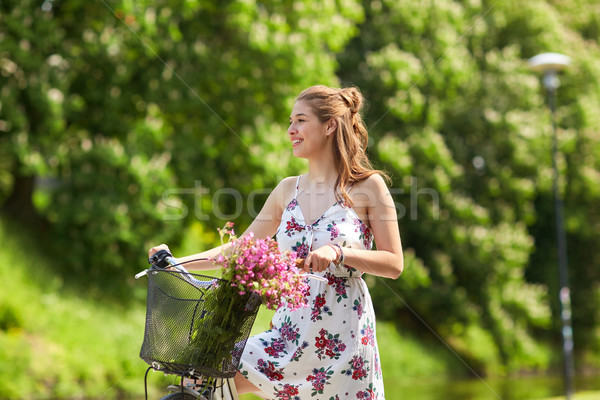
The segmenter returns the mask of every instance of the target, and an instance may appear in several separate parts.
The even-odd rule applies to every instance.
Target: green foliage
[[[118,141],[105,138],[81,141],[82,151],[71,155],[59,168],[61,183],[56,189],[48,191],[51,200],[44,213],[53,225],[53,230],[57,235],[56,243],[69,250],[63,257],[67,271],[92,278],[96,284],[108,284],[115,281],[116,276],[126,280],[140,268],[149,243],[140,241],[144,238],[160,241],[175,237],[177,226],[164,224],[161,208],[165,206],[156,191],[172,185],[167,166],[169,159],[168,154],[158,153],[151,158],[122,146]],[[122,276],[125,271],[129,276]]]
[[[356,30],[355,22],[363,18],[360,6],[354,2],[317,4],[307,1],[259,5],[235,0],[215,6],[212,2],[137,2],[123,1],[109,4],[80,1],[49,3],[50,9],[40,8],[38,2],[2,3],[0,57],[2,64],[0,100],[3,164],[10,173],[0,175],[0,191],[8,213],[17,208],[49,222],[49,230],[56,239],[51,242],[64,261],[64,271],[119,286],[112,274],[130,274],[139,268],[139,260],[151,244],[179,241],[182,229],[196,217],[208,218],[208,225],[221,226],[220,216],[233,216],[246,225],[251,218],[240,210],[239,198],[248,199],[257,188],[271,189],[280,178],[300,169],[299,161],[292,162],[284,124],[294,97],[301,88],[316,82],[335,83],[335,54]],[[34,176],[51,183],[50,188],[31,185]],[[224,195],[218,190],[233,188],[241,197]],[[246,207],[257,212],[261,198]]]

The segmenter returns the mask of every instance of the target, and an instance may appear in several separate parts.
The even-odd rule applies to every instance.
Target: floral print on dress
[[[346,265],[342,266],[344,267],[349,277],[352,277],[356,275],[360,275],[356,269],[350,266]]]
[[[360,400],[373,400],[377,399],[376,389],[373,388],[373,383],[369,384],[368,388],[363,391],[361,391],[356,394],[356,398]]]
[[[373,241],[373,235],[371,229],[359,219],[355,217],[354,221],[354,225],[356,226],[355,232],[359,233],[359,237],[362,241],[364,246],[371,249]]]
[[[302,237],[302,241],[297,241],[295,246],[292,246],[292,250],[296,252],[298,258],[306,258],[306,257],[310,251],[310,246],[306,241],[306,237]]]
[[[311,382],[313,390],[310,396],[314,396],[318,394],[323,394],[323,391],[326,384],[331,384],[327,381],[331,378],[331,376],[334,372],[330,367],[326,369],[322,367],[320,369],[314,368],[313,370],[313,374],[306,377],[306,381]]]
[[[364,345],[369,345],[373,347],[375,346],[375,335],[373,327],[373,324],[369,322],[368,318],[367,320],[367,324],[363,325],[363,327],[360,332],[361,332],[361,343]]]
[[[353,305],[352,309],[357,312],[358,316],[358,318],[361,318],[363,314],[363,310],[362,303],[360,299],[355,299],[353,303]]]
[[[300,396],[296,396],[299,394],[298,386],[294,386],[289,384],[284,384],[282,389],[280,390],[275,387],[274,390],[277,399],[284,400],[300,400]]]
[[[304,349],[306,349],[309,345],[310,344],[306,341],[304,341],[301,346],[298,347],[291,358],[292,361],[297,361],[301,358],[304,353]]]
[[[350,367],[346,370],[341,371],[342,374],[350,376],[355,380],[361,380],[366,377],[369,370],[365,364],[367,363],[361,356],[355,355],[349,363]]]
[[[379,354],[377,353],[375,353],[374,360],[374,367],[375,375],[376,377],[380,377],[382,376],[381,365],[379,361]]]
[[[327,273],[326,276],[329,285],[334,287],[337,298],[338,303],[344,299],[348,298],[346,289],[348,286],[347,279],[342,277],[337,277],[331,273]]]
[[[300,330],[297,326],[297,324],[293,324],[291,318],[285,315],[284,320],[278,329],[284,339],[298,345],[298,341],[301,335],[300,336],[299,330]]]
[[[283,379],[283,369],[277,369],[278,363],[262,359],[258,359],[258,370],[267,376],[269,380],[274,381],[279,381]]]
[[[291,238],[294,232],[300,232],[303,230],[303,226],[301,225],[292,217],[287,223],[286,227],[285,232]]]
[[[318,356],[319,359],[324,359],[325,357],[329,357],[329,359],[339,359],[342,352],[346,349],[346,345],[341,341],[338,334],[330,334],[326,329],[321,329],[318,337],[315,337],[315,346],[317,349],[315,352]]]
[[[282,353],[285,354],[285,344],[283,340],[279,338],[273,338],[270,342],[261,338],[261,343],[263,344],[265,353],[275,358],[279,358],[282,357]]]
[[[306,293],[309,307],[291,311],[284,306],[276,311],[272,319],[273,329],[248,338],[240,363],[239,370],[249,381],[266,393],[265,397],[280,400],[368,400],[384,400],[384,388],[375,330],[375,316],[367,285],[361,277],[363,273],[349,265],[332,266],[320,274],[326,278],[327,282],[306,279],[310,289]],[[308,224],[297,201],[297,193],[283,211],[276,236],[280,249],[296,251],[298,257],[305,258],[312,249],[331,244],[338,244],[344,248],[367,250],[372,249],[373,239],[371,230],[364,224],[350,206],[337,203],[332,206],[315,222]]]
[[[331,309],[327,306],[327,301],[324,295],[321,294],[316,296],[313,305],[313,310],[311,314],[311,321],[323,320],[322,313],[330,316],[332,315]]]
[[[337,238],[340,234],[340,231],[335,222],[334,221],[327,225],[327,231],[330,232],[330,240],[332,241]]]
[[[287,205],[286,210],[287,211],[291,211],[295,209],[298,205],[298,203],[296,199],[295,198]]]

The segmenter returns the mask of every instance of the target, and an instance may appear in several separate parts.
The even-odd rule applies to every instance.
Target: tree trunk
[[[47,230],[48,224],[46,220],[38,214],[33,203],[33,195],[35,187],[35,177],[31,175],[25,175],[19,172],[17,167],[13,175],[14,179],[11,193],[5,201],[0,207],[3,214],[9,218],[22,223],[30,228],[34,228],[42,232]]]

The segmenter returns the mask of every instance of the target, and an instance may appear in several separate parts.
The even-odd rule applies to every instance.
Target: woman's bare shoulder
[[[297,180],[297,176],[289,176],[287,177],[282,179],[277,185],[275,189],[276,190],[286,193],[291,191],[293,194],[296,184]]]
[[[295,192],[296,184],[297,180],[297,176],[290,176],[281,180],[277,185],[274,190],[274,194],[275,194],[279,204],[284,207],[291,201],[294,196]]]
[[[370,176],[355,184],[353,190],[357,194],[359,194],[368,198],[372,198],[373,195],[377,196],[388,191],[387,185],[384,178],[378,174],[372,174]]]
[[[298,177],[299,176],[289,176],[285,178],[284,178],[279,182],[278,186],[283,185],[295,187]]]
[[[371,175],[362,181],[367,188],[374,189],[379,189],[379,190],[383,187],[387,187],[387,185],[384,178],[378,173]]]

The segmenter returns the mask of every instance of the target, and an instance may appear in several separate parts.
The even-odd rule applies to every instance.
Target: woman
[[[275,235],[281,249],[297,251],[299,257],[305,258],[304,270],[326,277],[328,281],[309,280],[310,289],[308,307],[293,311],[281,307],[272,319],[273,328],[248,340],[235,381],[239,393],[252,393],[267,399],[384,399],[383,383],[375,332],[375,317],[368,289],[361,277],[363,273],[396,279],[403,270],[403,258],[395,206],[381,173],[372,168],[365,153],[369,136],[360,115],[364,99],[357,88],[336,89],[323,86],[313,86],[303,91],[297,98],[291,114],[288,132],[294,156],[308,159],[308,172],[302,176],[284,178],[271,193],[259,214],[246,231],[262,238]],[[183,262],[203,257],[214,257],[222,250],[218,248],[177,260]],[[206,262],[192,263],[192,269],[208,269],[214,267]],[[150,249],[150,255],[166,246],[162,245]],[[378,250],[371,250],[374,240]]]

